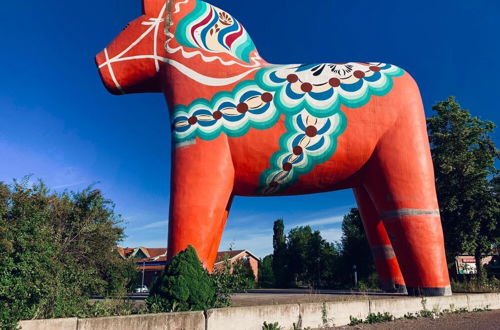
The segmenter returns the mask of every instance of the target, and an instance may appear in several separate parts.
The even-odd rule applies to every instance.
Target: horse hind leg
[[[424,114],[419,93],[405,93],[398,102],[405,107],[394,126],[380,140],[368,164],[365,179],[365,186],[377,209],[389,236],[410,295],[424,295],[433,296],[451,295],[450,283],[444,247],[444,241],[435,187],[434,175],[427,134]]]
[[[363,187],[353,188],[365,231],[372,253],[376,270],[378,274],[381,289],[387,292],[395,292],[406,293],[405,283],[395,254],[391,243],[384,226],[369,195]]]

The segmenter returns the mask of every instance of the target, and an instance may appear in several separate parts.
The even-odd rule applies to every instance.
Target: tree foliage
[[[274,222],[273,229],[273,252],[272,267],[276,282],[275,285],[279,287],[285,287],[289,285],[290,279],[288,270],[287,253],[286,237],[284,231],[284,224],[283,219],[279,219]]]
[[[366,236],[359,211],[357,208],[352,208],[348,214],[344,216],[342,224],[341,251],[341,265],[338,267],[344,270],[341,274],[342,280],[346,283],[352,283],[351,276],[353,272],[353,267],[355,264],[358,275],[358,280],[361,281],[368,282],[370,278],[375,271],[375,269],[370,247]]]
[[[314,231],[308,226],[301,226],[293,228],[285,236],[283,219],[277,220],[274,225],[275,234],[273,238],[275,249],[273,254],[265,257],[261,265],[261,276],[260,281],[262,286],[270,286],[274,278],[274,285],[283,287],[304,286],[319,288],[351,288],[353,284],[353,266],[357,265],[358,281],[369,287],[376,287],[378,283],[370,248],[364,230],[358,209],[354,208],[344,217],[342,224],[342,234],[341,241],[337,243],[331,243],[322,238],[320,231]],[[276,246],[283,257],[281,262],[275,262],[276,254]],[[277,265],[281,265],[282,269],[276,269]]]
[[[134,271],[134,266],[120,259],[115,250],[116,245],[123,237],[123,229],[118,226],[120,218],[114,214],[112,203],[104,198],[99,190],[87,189],[78,193],[51,193],[42,182],[30,186],[27,179],[9,186],[0,182],[0,327],[11,327],[20,319],[63,317],[76,315],[78,311],[83,309],[91,295],[106,295],[123,293],[128,282],[128,274]]]
[[[274,278],[276,286],[283,287],[302,285],[317,287],[321,287],[332,283],[333,279],[333,269],[338,253],[334,245],[323,239],[319,231],[314,231],[308,226],[292,228],[286,236],[284,233],[284,224],[282,218],[274,222],[274,235],[273,239],[274,251],[268,262],[272,262],[272,274]]]
[[[275,283],[275,278],[273,270],[273,254],[269,254],[271,255],[268,255],[263,258],[259,268],[259,286],[262,287],[266,288],[273,287]]]
[[[446,100],[437,104],[433,108],[436,114],[427,121],[436,177],[436,186],[444,231],[448,261],[452,262],[455,256],[464,253],[475,255],[478,263],[480,256],[491,253],[492,246],[500,242],[499,228],[500,210],[500,203],[498,171],[495,167],[495,160],[499,159],[500,153],[491,139],[491,135],[495,127],[494,123],[471,116],[470,112],[461,108],[455,98],[451,97]],[[480,272],[482,267],[477,267]]]

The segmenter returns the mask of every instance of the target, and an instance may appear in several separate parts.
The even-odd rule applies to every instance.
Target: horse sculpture
[[[353,188],[383,290],[406,290],[411,295],[447,295],[451,293],[424,113],[418,87],[409,74],[394,65],[375,62],[361,63],[290,65],[273,65],[262,60],[244,27],[228,13],[200,0],[144,0],[143,15],[130,23],[96,58],[102,80],[112,94],[163,92],[166,97],[171,119],[173,140],[168,252],[169,259],[189,245],[194,246],[205,267],[212,269],[233,196],[268,196],[306,194]]]

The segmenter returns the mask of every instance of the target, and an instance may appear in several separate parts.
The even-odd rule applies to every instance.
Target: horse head
[[[103,82],[107,89],[113,94],[141,93],[146,92],[162,92],[161,81],[159,73],[166,59],[164,45],[165,36],[164,32],[166,5],[164,0],[143,0],[143,14],[126,25],[122,32],[101,52],[95,58]]]
[[[107,89],[113,94],[120,94],[164,91],[169,79],[164,79],[169,73],[160,74],[167,63],[198,81],[209,75],[215,81],[214,85],[223,85],[227,80],[216,80],[235,74],[252,71],[266,63],[259,56],[254,44],[246,30],[236,19],[226,12],[201,0],[143,0],[143,14],[128,24],[118,36],[101,52],[95,58],[102,79]]]

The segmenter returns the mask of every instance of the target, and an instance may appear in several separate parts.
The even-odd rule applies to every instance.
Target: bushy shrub
[[[213,283],[210,279],[209,275],[203,268],[194,248],[190,246],[172,258],[161,275],[153,285],[150,296],[146,301],[149,308],[153,308],[156,304],[163,311],[172,311],[174,308],[179,311],[196,310],[204,310],[212,307],[214,303],[216,292]]]
[[[0,182],[0,328],[13,328],[18,320],[25,319],[64,317],[75,316],[87,307],[88,299],[93,295],[103,295],[123,292],[132,268],[126,261],[121,260],[114,248],[123,235],[123,229],[118,226],[121,220],[114,213],[112,203],[103,197],[100,191],[90,188],[78,193],[65,192],[60,194],[50,192],[42,182],[30,186],[28,179],[9,185]]]

